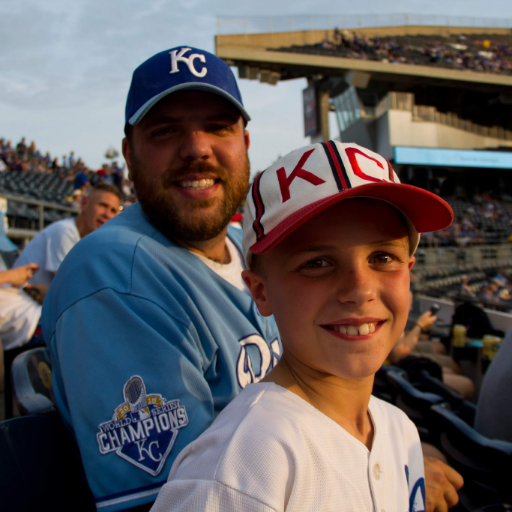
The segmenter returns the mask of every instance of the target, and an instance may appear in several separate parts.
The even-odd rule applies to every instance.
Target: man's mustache
[[[205,162],[194,162],[189,165],[183,166],[178,169],[169,170],[164,173],[162,177],[162,186],[165,188],[169,188],[178,181],[186,181],[188,177],[197,174],[207,173],[215,175],[219,179],[225,182],[228,181],[228,175],[225,169],[221,167],[212,165]]]

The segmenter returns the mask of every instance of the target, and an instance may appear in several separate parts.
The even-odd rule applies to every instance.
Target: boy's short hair
[[[258,176],[249,189],[244,219],[243,250],[247,267],[258,273],[264,272],[261,259],[257,257],[253,266],[252,257],[268,252],[290,233],[306,221],[339,201],[351,198],[364,198],[382,200],[395,207],[401,214],[408,228],[410,255],[414,254],[419,242],[419,233],[436,231],[448,227],[453,220],[453,211],[447,203],[435,194],[411,185],[401,184],[389,161],[376,153],[352,143],[346,144],[334,140],[307,146],[292,152],[277,161]]]

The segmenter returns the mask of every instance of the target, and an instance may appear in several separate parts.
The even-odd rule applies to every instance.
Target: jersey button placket
[[[373,474],[374,478],[378,481],[379,480],[381,475],[381,471],[380,467],[378,463],[377,463],[373,465]]]

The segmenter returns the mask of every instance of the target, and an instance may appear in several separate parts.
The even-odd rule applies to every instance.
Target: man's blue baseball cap
[[[237,107],[246,121],[250,121],[250,116],[244,108],[240,92],[234,76],[229,66],[217,56],[202,50],[185,46],[181,46],[158,53],[144,62],[134,71],[127,99],[125,115],[125,123],[132,125],[136,125],[156,103],[171,93],[183,90],[200,90],[217,94],[228,100]]]

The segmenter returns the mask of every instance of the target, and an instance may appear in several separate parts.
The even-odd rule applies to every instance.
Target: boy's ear
[[[260,313],[263,316],[271,316],[272,312],[267,297],[265,281],[263,277],[250,270],[244,270],[242,273],[242,278],[249,289]]]
[[[409,271],[412,270],[413,267],[415,263],[415,258],[414,256],[410,256],[408,265]]]

